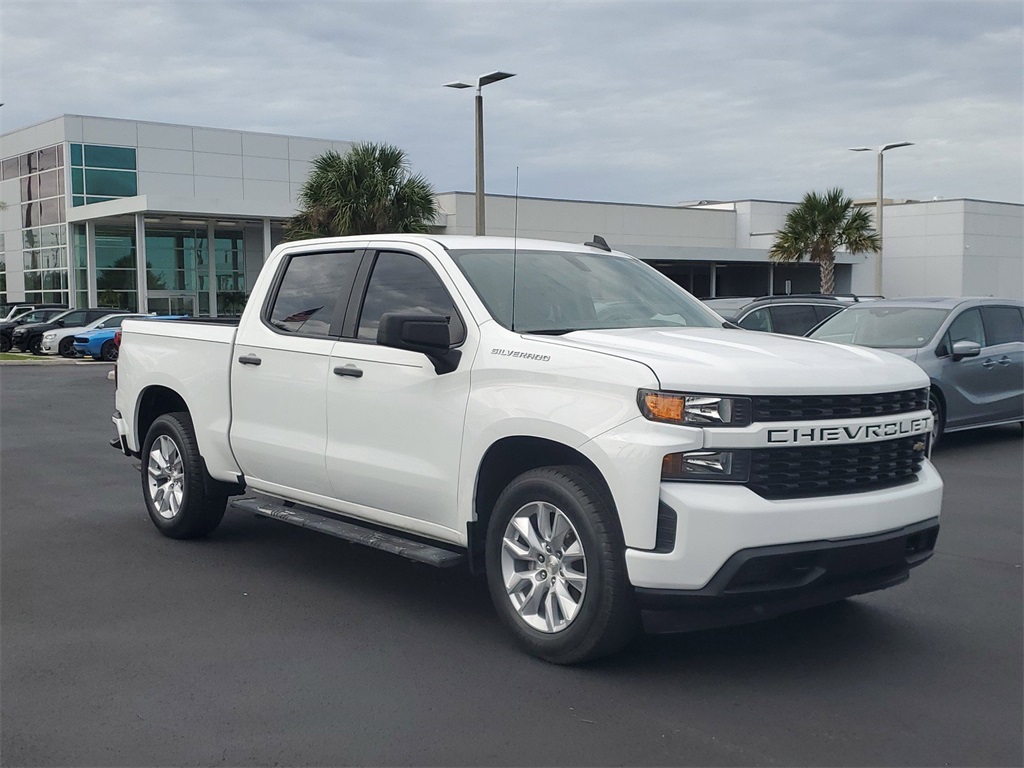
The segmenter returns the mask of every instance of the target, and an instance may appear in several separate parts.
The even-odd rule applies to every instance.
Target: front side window
[[[770,308],[774,331],[778,333],[801,336],[817,323],[817,318],[812,305],[781,305]]]
[[[950,343],[954,344],[959,341],[973,341],[985,347],[985,334],[979,309],[968,309],[955,318],[951,324],[948,332]]]
[[[442,315],[449,318],[450,339],[453,344],[460,344],[465,339],[465,328],[446,289],[434,271],[423,261],[414,255],[398,252],[381,252],[377,256],[364,298],[357,334],[359,339],[376,340],[382,314],[398,312]]]
[[[769,332],[772,330],[771,320],[767,309],[763,308],[750,312],[739,321],[738,325],[745,329]]]
[[[358,254],[353,251],[301,254],[291,257],[285,266],[284,274],[266,318],[270,325],[282,332],[301,335],[330,336],[332,321],[339,306],[339,300],[347,300],[358,263]]]

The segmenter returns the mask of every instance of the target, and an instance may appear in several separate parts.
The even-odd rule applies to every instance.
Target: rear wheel
[[[34,338],[28,342],[26,349],[34,355],[42,355],[42,338],[41,335]]]
[[[74,337],[65,337],[58,343],[58,352],[61,356],[70,358],[75,356],[74,345]]]
[[[10,338],[5,335],[0,335],[0,353],[4,353],[10,350],[12,345]]]
[[[107,340],[102,346],[100,356],[103,361],[112,362],[117,361],[119,353],[119,348],[113,340]]]
[[[486,546],[486,568],[488,584],[496,610],[521,647],[531,654],[558,664],[580,663],[613,653],[629,643],[639,626],[633,591],[626,574],[623,544],[613,505],[591,472],[579,467],[565,466],[535,469],[522,474],[510,483],[499,497],[489,523]]]
[[[143,471],[142,476],[143,493],[150,518],[159,531],[167,537],[177,539],[199,538],[212,532],[219,524],[226,510],[226,493],[206,490],[214,483],[208,483],[189,413],[177,412],[158,417],[148,431],[142,450]]]
[[[945,418],[942,404],[935,394],[929,394],[929,408],[933,417],[933,423],[931,435],[931,447],[933,448],[937,445],[943,434],[945,423]]]

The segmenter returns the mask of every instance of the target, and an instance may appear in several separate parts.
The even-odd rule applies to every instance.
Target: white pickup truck
[[[621,649],[641,626],[659,633],[751,621],[896,585],[934,552],[943,485],[929,458],[928,377],[914,364],[885,352],[736,329],[652,268],[597,239],[585,245],[484,237],[379,235],[287,243],[275,249],[257,280],[238,327],[200,322],[124,322],[117,374],[114,446],[142,461],[142,489],[149,515],[160,532],[175,539],[207,535],[221,522],[229,496],[244,494],[233,506],[441,566],[464,563],[485,573],[497,613],[523,648],[554,663],[576,663]]]

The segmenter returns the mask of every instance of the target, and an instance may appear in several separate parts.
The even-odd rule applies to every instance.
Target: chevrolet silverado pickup
[[[638,631],[673,632],[766,618],[899,584],[935,550],[943,485],[929,458],[928,377],[913,363],[882,351],[736,329],[656,270],[596,238],[586,245],[486,237],[375,235],[285,243],[273,250],[236,326],[201,321],[124,321],[117,373],[114,447],[141,460],[143,498],[153,524],[168,538],[200,538],[218,527],[227,505],[244,510],[442,567],[463,564],[485,576],[497,614],[522,649],[554,663],[579,663],[622,649]]]

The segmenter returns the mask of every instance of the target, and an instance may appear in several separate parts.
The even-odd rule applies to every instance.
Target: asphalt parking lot
[[[518,653],[498,625],[483,582],[460,571],[441,571],[262,518],[231,512],[212,537],[196,543],[161,538],[145,515],[137,474],[129,460],[107,447],[114,391],[107,365],[0,366],[0,762],[3,766],[332,765],[1019,765],[1023,764],[1022,529],[1024,490],[1021,430],[1017,425],[948,436],[933,457],[947,484],[937,555],[898,588],[756,625],[677,636],[645,637],[618,657],[580,668],[557,668]]]

